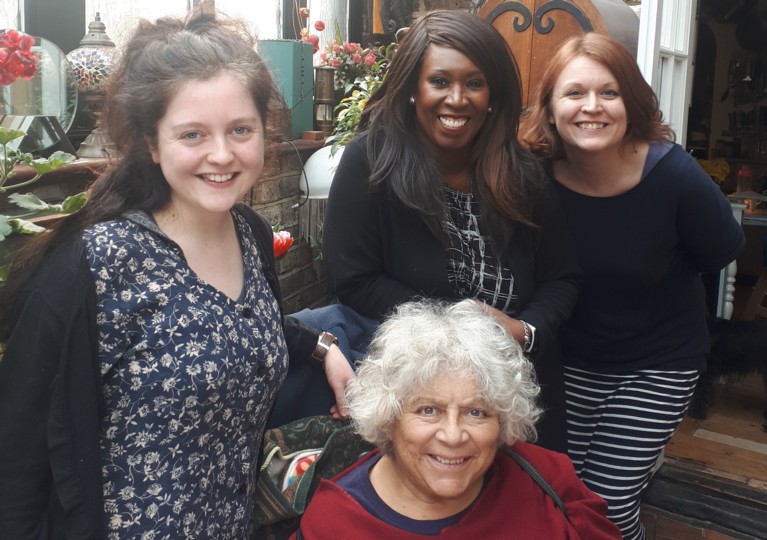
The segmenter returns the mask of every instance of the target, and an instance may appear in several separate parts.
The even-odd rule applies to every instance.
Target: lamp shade
[[[313,153],[305,163],[300,179],[299,188],[307,199],[327,199],[334,175],[344,149],[343,147],[338,147],[335,154],[331,155],[332,146],[325,146]]]
[[[68,61],[72,65],[78,85],[78,89],[82,92],[98,92],[102,90],[107,81],[115,63],[117,51],[114,44],[106,33],[106,27],[100,18],[100,14],[96,12],[95,19],[88,25],[88,32],[82,39],[78,48],[70,52],[67,56]]]

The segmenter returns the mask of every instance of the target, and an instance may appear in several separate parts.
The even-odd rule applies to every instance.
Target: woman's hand
[[[501,311],[477,299],[474,301],[482,306],[485,312],[493,316],[497,322],[501,324],[508,334],[522,346],[524,347],[525,343],[525,332],[523,324],[517,319],[512,318]]]
[[[346,385],[355,377],[354,371],[344,355],[336,345],[331,345],[325,357],[323,365],[326,377],[329,385],[333,391],[335,396],[336,404],[331,407],[330,413],[334,419],[339,420],[347,417],[344,395]]]

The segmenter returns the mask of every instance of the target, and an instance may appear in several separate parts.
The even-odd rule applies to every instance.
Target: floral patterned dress
[[[255,477],[255,462],[265,423],[287,368],[287,350],[282,330],[279,305],[266,280],[253,235],[244,219],[233,211],[243,251],[245,282],[241,296],[236,302],[198,278],[188,266],[180,248],[159,231],[148,216],[105,222],[87,229],[83,239],[97,294],[100,359],[106,410],[101,439],[106,528],[109,539],[249,538]]]

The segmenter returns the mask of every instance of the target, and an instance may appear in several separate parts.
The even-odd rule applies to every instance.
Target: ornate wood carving
[[[522,81],[523,104],[527,105],[529,97],[534,93],[539,79],[546,65],[546,61],[563,42],[572,36],[594,31],[608,33],[620,39],[631,49],[635,50],[639,21],[634,12],[620,0],[473,0],[471,10],[492,23],[506,39],[517,61]]]

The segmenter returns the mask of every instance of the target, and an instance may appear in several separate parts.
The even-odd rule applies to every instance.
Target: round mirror
[[[64,132],[71,126],[77,107],[77,84],[73,70],[62,50],[52,42],[44,38],[36,37],[32,49],[39,57],[38,69],[33,77],[28,80],[20,78],[6,86],[0,87],[2,114],[20,117],[54,117]]]

